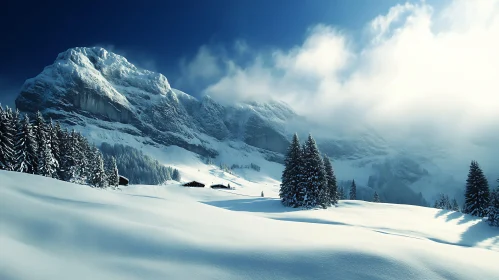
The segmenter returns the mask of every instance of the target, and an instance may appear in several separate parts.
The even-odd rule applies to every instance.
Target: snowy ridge
[[[241,181],[237,190],[224,192],[209,189],[187,188],[174,184],[162,186],[131,186],[119,191],[101,190],[32,175],[0,171],[0,198],[0,241],[4,254],[0,254],[0,279],[7,279],[176,279],[446,279],[495,279],[499,277],[499,232],[478,219],[459,213],[415,206],[384,204],[355,201],[342,201],[336,208],[309,211],[284,208],[269,190],[263,198],[244,193],[261,191],[262,187]],[[211,180],[196,173],[192,174],[204,181]]]

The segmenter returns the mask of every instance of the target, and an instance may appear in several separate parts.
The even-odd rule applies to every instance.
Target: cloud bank
[[[246,43],[238,42],[235,46],[246,54],[251,53],[251,59],[241,63],[236,52],[233,57],[208,46],[201,47],[196,57],[187,64],[186,79],[209,81],[202,92],[222,101],[265,100],[270,98],[284,101],[291,105],[297,112],[320,122],[345,129],[366,125],[376,128],[387,137],[420,141],[445,140],[449,143],[471,142],[489,146],[499,142],[499,1],[491,0],[470,1],[458,0],[437,11],[424,1],[393,6],[386,14],[377,16],[365,25],[365,38],[362,42],[356,41],[348,33],[336,27],[319,24],[309,29],[302,43],[290,49],[278,49],[263,51],[252,50]]]

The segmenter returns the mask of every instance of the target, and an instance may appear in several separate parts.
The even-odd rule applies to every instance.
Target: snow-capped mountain
[[[141,145],[158,146],[177,146],[205,157],[217,158],[229,147],[234,150],[256,153],[267,161],[282,162],[282,156],[288,146],[292,133],[299,131],[304,137],[313,125],[298,115],[287,105],[279,101],[241,103],[224,106],[208,96],[199,99],[171,87],[166,77],[161,74],[138,68],[121,56],[97,47],[88,48],[82,47],[70,49],[60,54],[52,65],[48,66],[37,76],[25,82],[16,101],[17,108],[22,112],[31,113],[39,111],[69,127],[90,128],[86,133],[94,142],[103,142],[110,134],[119,135],[119,140],[129,136],[140,139]],[[400,197],[385,198],[390,202],[421,203],[419,191],[410,189],[411,185],[429,176],[424,166],[424,161],[393,148],[381,137],[367,130],[353,137],[329,136],[316,137],[320,149],[334,159],[339,180],[355,180],[367,188],[367,194],[374,189],[397,189]],[[233,161],[226,156],[224,161],[228,164],[241,162]]]
[[[200,100],[178,90],[172,89],[166,78],[161,74],[137,68],[123,57],[100,48],[74,48],[61,53],[53,64],[47,67],[35,78],[25,81],[15,105],[22,111],[29,112],[42,111],[49,114],[54,120],[61,120],[67,123],[80,123],[84,117],[131,125],[141,134],[149,137],[157,143],[168,145],[176,145],[206,156],[216,156],[218,152],[206,144],[206,135],[219,140],[236,139],[256,147],[280,153],[284,151],[288,143],[287,136],[283,128],[283,123],[298,116],[288,107],[280,102],[239,104],[232,107],[222,106],[207,96]],[[123,131],[127,133],[135,133],[131,131]]]

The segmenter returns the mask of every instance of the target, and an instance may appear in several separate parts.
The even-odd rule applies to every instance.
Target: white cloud
[[[182,61],[181,64],[182,77],[189,79],[184,82],[193,83],[200,79],[203,80],[207,80],[215,78],[221,76],[221,70],[218,59],[207,46],[202,46],[199,50],[196,56],[190,62]]]
[[[215,60],[223,64],[223,75],[205,89],[204,93],[223,100],[237,100],[274,98],[288,102],[299,113],[334,126],[351,127],[368,124],[388,135],[397,136],[422,142],[433,140],[469,141],[474,134],[490,144],[499,138],[499,1],[488,0],[472,1],[461,0],[453,2],[438,11],[425,2],[408,3],[391,8],[386,15],[379,15],[365,25],[369,30],[370,40],[360,48],[356,48],[347,33],[331,26],[319,25],[310,29],[302,43],[288,50],[277,49],[270,52],[255,52],[253,63],[243,65],[237,63],[237,58],[219,57]],[[212,67],[210,60],[203,72]]]

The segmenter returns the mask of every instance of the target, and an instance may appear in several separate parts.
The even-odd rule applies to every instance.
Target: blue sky
[[[287,49],[302,43],[308,29],[320,23],[339,27],[350,32],[352,36],[360,35],[366,22],[378,15],[386,12],[389,8],[402,1],[386,0],[375,1],[367,0],[344,1],[340,0],[314,0],[310,1],[290,0],[269,0],[159,1],[52,1],[47,2],[33,1],[16,1],[8,0],[3,2],[0,14],[0,25],[2,29],[2,40],[0,58],[0,101],[11,103],[13,93],[21,86],[25,79],[35,76],[47,65],[52,63],[57,54],[71,47],[100,45],[124,55],[131,61],[145,68],[151,68],[164,74],[175,87],[181,74],[180,61],[192,59],[203,45],[230,51],[236,42],[245,42],[254,50],[274,48]],[[182,83],[182,89],[195,95],[199,95],[200,85]]]
[[[327,125],[326,133],[340,135],[357,127],[369,126],[385,137],[422,147],[440,146],[467,161],[473,158],[487,158],[490,164],[497,161],[490,148],[497,152],[499,136],[499,0],[425,0],[396,1],[392,0],[299,0],[127,1],[51,1],[47,3],[8,0],[2,2],[0,13],[1,38],[0,51],[0,102],[11,105],[23,81],[40,73],[44,66],[51,64],[59,53],[76,46],[101,46],[122,55],[140,67],[163,73],[174,87],[197,97],[208,95],[222,102],[277,99],[286,102],[301,115]]]
[[[23,81],[40,73],[44,66],[51,64],[59,53],[75,46],[101,46],[123,55],[140,67],[163,73],[174,87],[197,97],[207,94],[220,101],[261,100],[276,99],[286,102],[300,114],[317,121],[325,121],[334,129],[350,129],[357,126],[370,125],[387,137],[394,136],[405,142],[425,143],[445,141],[457,146],[462,141],[491,145],[499,141],[499,53],[499,0],[458,0],[428,1],[358,0],[353,1],[315,0],[308,1],[286,0],[140,1],[52,1],[45,3],[22,1],[7,1],[0,12],[2,41],[0,55],[0,102],[11,105]]]

